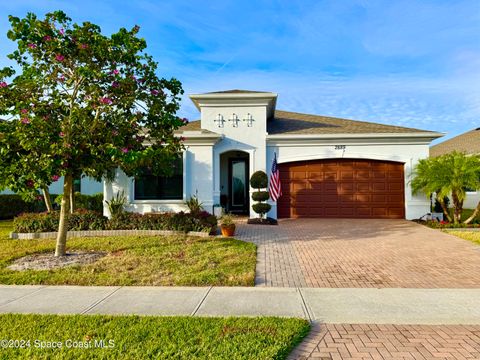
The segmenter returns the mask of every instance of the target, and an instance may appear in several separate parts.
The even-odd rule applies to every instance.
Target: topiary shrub
[[[250,181],[251,187],[258,189],[267,188],[268,184],[268,178],[267,174],[263,171],[259,170],[252,174]]]
[[[252,187],[258,190],[252,194],[252,199],[257,202],[252,207],[255,212],[260,215],[260,218],[263,218],[266,213],[271,209],[271,205],[263,202],[269,200],[269,192],[260,190],[267,188],[268,184],[268,177],[266,173],[262,171],[257,171],[250,177],[250,183]]]
[[[252,199],[255,201],[261,202],[266,201],[269,199],[269,193],[266,191],[258,191],[253,193],[252,194]]]

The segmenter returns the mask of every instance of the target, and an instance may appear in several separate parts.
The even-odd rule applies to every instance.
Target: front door
[[[247,159],[230,159],[229,168],[229,197],[230,201],[229,206],[230,211],[234,213],[241,213],[243,214],[248,213],[249,203],[248,180],[248,172]]]

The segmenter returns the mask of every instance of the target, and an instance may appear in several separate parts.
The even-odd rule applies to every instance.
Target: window
[[[173,163],[174,173],[170,176],[157,176],[153,175],[146,169],[143,171],[144,175],[136,178],[134,182],[134,196],[135,200],[181,200],[183,197],[183,160],[181,157]]]

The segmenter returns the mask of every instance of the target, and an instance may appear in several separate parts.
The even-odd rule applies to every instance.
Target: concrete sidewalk
[[[0,313],[100,314],[182,315],[199,316],[269,316],[298,317],[333,324],[345,323],[380,324],[418,324],[433,325],[446,324],[473,325],[480,324],[480,289],[357,289],[303,288],[259,288],[237,287],[99,287],[61,286],[0,286]]]

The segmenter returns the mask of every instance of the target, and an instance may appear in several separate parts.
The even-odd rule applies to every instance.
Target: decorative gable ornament
[[[214,122],[218,123],[218,127],[221,128],[225,127],[224,126],[224,123],[225,121],[222,115],[220,114],[219,113],[214,121]]]
[[[240,121],[238,117],[235,113],[233,113],[231,118],[228,120],[232,122],[233,127],[238,127],[238,122]]]
[[[247,123],[247,127],[252,127],[253,125],[253,121],[256,121],[252,118],[254,117],[249,113],[247,113],[246,117],[242,120],[245,121]]]

